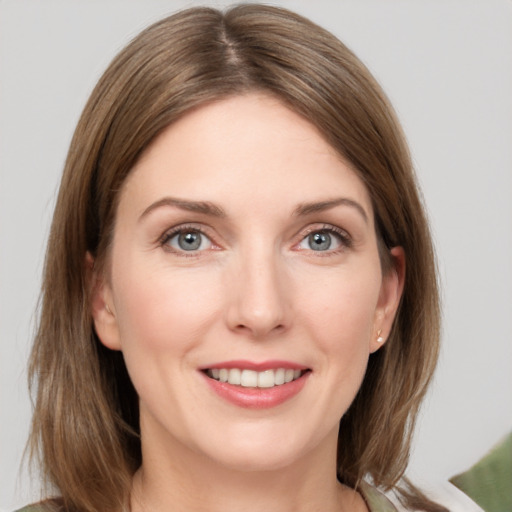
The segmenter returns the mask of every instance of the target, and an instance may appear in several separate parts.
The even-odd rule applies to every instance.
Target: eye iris
[[[179,235],[178,240],[178,244],[180,248],[186,251],[196,250],[200,247],[201,243],[201,237],[200,233],[196,232],[187,232]]]
[[[313,250],[320,251],[329,249],[331,245],[331,237],[328,233],[322,232],[317,232],[312,234],[308,236],[310,246]]]

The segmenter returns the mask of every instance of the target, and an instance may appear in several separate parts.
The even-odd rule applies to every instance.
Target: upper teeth
[[[209,369],[206,374],[212,378],[221,382],[227,382],[234,385],[239,385],[243,387],[251,387],[268,388],[284,384],[292,381],[301,376],[301,370],[279,368],[274,370],[271,369],[260,372],[245,369],[243,370],[237,368],[227,369]]]

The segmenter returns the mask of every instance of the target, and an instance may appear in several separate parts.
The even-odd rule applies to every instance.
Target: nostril
[[[246,332],[255,338],[259,338],[274,334],[281,332],[286,329],[283,324],[279,324],[275,326],[263,325],[258,325],[250,326],[243,324],[239,324],[235,326],[235,330],[241,332]]]

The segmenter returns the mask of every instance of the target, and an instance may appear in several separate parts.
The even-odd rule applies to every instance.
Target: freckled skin
[[[396,273],[382,277],[370,198],[364,184],[309,123],[269,96],[252,94],[223,100],[200,108],[166,129],[145,153],[123,186],[117,215],[108,282],[103,283],[95,303],[95,327],[104,345],[123,352],[131,378],[139,395],[144,465],[169,471],[168,459],[207,463],[212,467],[251,472],[280,470],[285,473],[290,467],[327,465],[333,471],[339,421],[353,400],[364,375],[370,353],[378,348],[376,331],[389,332],[400,292]],[[254,410],[240,408],[212,393],[198,369],[217,362],[238,359],[258,362],[272,359],[293,361],[312,369],[306,385],[295,397],[272,409]],[[150,205],[164,197],[211,202],[225,211],[222,217],[192,212],[167,204],[141,216]],[[315,213],[298,216],[293,213],[300,204],[345,197],[361,206],[367,218],[355,207],[343,204]],[[164,238],[167,232],[177,226],[203,233],[200,251],[181,251],[177,236]],[[339,229],[348,240],[328,231],[332,249],[317,251],[311,247],[309,233],[332,227]],[[112,315],[100,307],[107,302]]]

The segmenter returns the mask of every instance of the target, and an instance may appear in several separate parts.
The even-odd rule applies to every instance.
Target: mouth
[[[203,371],[209,378],[222,383],[226,383],[244,388],[262,388],[266,389],[284,385],[297,380],[310,371],[309,369],[301,370],[302,369],[280,368],[270,369],[261,371],[239,368],[208,368]]]
[[[291,361],[279,360],[270,360],[259,362],[244,360],[232,360],[218,363],[200,368],[202,376],[209,387],[216,395],[235,406],[250,409],[268,409],[287,402],[300,393],[305,386],[311,373],[312,369]]]

